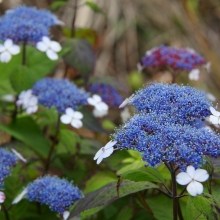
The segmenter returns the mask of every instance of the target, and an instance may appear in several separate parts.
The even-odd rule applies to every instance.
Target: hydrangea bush
[[[214,102],[213,95],[184,84],[174,84],[181,71],[190,72],[189,79],[199,80],[199,68],[209,65],[208,61],[192,49],[163,46],[157,46],[147,52],[138,65],[139,70],[146,68],[151,72],[167,70],[173,75],[173,82],[165,83],[152,82],[150,78],[140,84],[147,84],[135,92],[131,88],[125,89],[120,80],[111,76],[97,80],[95,64],[98,58],[97,43],[98,39],[91,41],[91,33],[98,36],[94,29],[76,29],[74,15],[70,29],[51,11],[23,5],[7,11],[0,18],[0,67],[1,71],[0,90],[1,98],[0,137],[0,219],[12,220],[19,219],[70,219],[133,219],[137,220],[148,219],[197,219],[201,216],[208,219],[218,219],[220,207],[219,198],[219,178],[215,158],[220,156],[220,136],[216,130],[220,123],[220,113],[208,97]],[[107,19],[106,13],[95,3],[87,2],[75,6],[72,11],[76,15],[78,7],[84,5]],[[50,6],[54,10],[60,5],[70,7],[69,1],[55,2]],[[60,24],[60,36],[51,33],[51,28]],[[166,214],[162,212],[166,203]],[[125,99],[123,95],[130,97]]]

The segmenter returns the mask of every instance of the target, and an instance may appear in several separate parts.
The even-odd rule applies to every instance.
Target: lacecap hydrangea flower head
[[[201,120],[205,120],[205,118],[211,114],[209,109],[212,104],[207,98],[205,93],[189,86],[180,86],[176,84],[170,84],[152,83],[146,87],[136,92],[127,102],[133,105],[139,112],[143,112],[147,113],[152,112],[156,112],[158,115],[163,113],[168,115],[172,119],[173,123],[188,124],[194,124],[197,119]]]
[[[16,164],[16,156],[14,154],[3,148],[0,148],[0,188],[3,188],[4,184],[4,179],[11,174],[11,168],[15,166]]]
[[[103,102],[104,102],[110,107],[118,107],[122,102],[124,98],[117,92],[115,88],[110,85],[103,83],[91,83],[93,84],[89,84],[87,88],[87,91],[93,93],[93,94],[97,94],[101,97]]]
[[[41,203],[39,204],[44,204],[48,205],[51,210],[56,212],[60,214],[62,214],[69,209],[70,206],[72,205],[78,200],[83,197],[83,195],[81,191],[70,182],[69,182],[65,179],[60,179],[59,177],[55,176],[45,176],[37,179],[32,183],[30,183],[27,187],[27,194],[26,198],[30,201],[35,201]]]
[[[146,52],[146,56],[142,58],[140,63],[138,65],[140,69],[146,68],[147,67],[151,67],[155,68],[156,67],[165,68],[169,67],[173,69],[174,70],[179,70],[190,71],[200,66],[207,64],[206,60],[192,49],[188,48],[181,48],[171,47],[163,45],[154,48]]]
[[[6,14],[1,17],[0,22],[0,40],[6,41],[4,40],[11,39],[14,43],[27,42],[31,42],[35,43],[40,42],[43,36],[49,36],[50,27],[57,25],[62,23],[57,19],[57,17],[50,12],[42,9],[40,10],[34,7],[18,6],[17,8],[11,9],[6,12]]]
[[[44,78],[35,83],[35,84],[32,89],[32,94],[36,96],[38,99],[38,103],[49,108],[53,107],[57,108],[58,112],[60,113],[64,113],[67,108],[71,108],[75,111],[79,106],[86,105],[89,94],[84,91],[85,90],[80,89],[75,85],[68,80],[66,79],[65,79]]]

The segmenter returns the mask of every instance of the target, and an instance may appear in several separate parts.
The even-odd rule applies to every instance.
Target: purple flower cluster
[[[52,176],[45,176],[35,180],[34,182],[29,184],[27,188],[27,199],[30,201],[35,201],[41,203],[39,204],[44,204],[48,205],[51,210],[59,213],[62,214],[63,212],[68,210],[70,206],[74,204],[74,202],[78,200],[83,197],[82,192],[76,187],[65,179],[60,179],[60,178],[56,176],[50,177]]]
[[[173,123],[190,124],[194,123],[198,119],[203,120],[210,115],[209,107],[213,105],[211,103],[207,98],[205,93],[189,86],[180,86],[176,84],[168,84],[152,83],[146,87],[136,92],[136,94],[131,98],[130,102],[139,112],[143,111],[147,113],[151,112],[155,112],[159,114],[163,113],[168,115],[173,119]]]
[[[39,10],[34,7],[20,6],[18,7],[7,11],[6,14],[1,17],[0,22],[0,40],[12,39],[14,43],[24,42],[37,42],[41,40],[43,36],[49,36],[49,31],[50,27],[51,27],[58,24],[59,22],[56,16],[46,10]]]
[[[120,149],[130,149],[139,151],[142,155],[144,161],[148,163],[149,165],[154,166],[166,161],[175,163],[183,172],[188,165],[192,165],[196,168],[201,167],[205,160],[204,155],[208,155],[214,157],[220,156],[220,136],[211,132],[203,128],[197,129],[189,125],[176,124],[172,122],[172,118],[165,114],[158,114],[153,112],[148,114],[144,113],[134,115],[131,119],[115,132],[113,139],[117,142],[116,147]]]
[[[38,103],[50,108],[54,107],[57,108],[58,112],[63,113],[65,112],[66,108],[70,107],[71,108],[75,110],[80,106],[82,105],[86,105],[87,103],[87,99],[90,95],[84,91],[85,90],[80,89],[75,85],[68,80],[66,79],[44,78],[35,83],[35,84],[32,89],[32,91],[33,95],[37,96],[38,100]]]
[[[0,148],[0,187],[1,189],[4,185],[4,182],[3,182],[6,177],[10,175],[11,171],[11,168],[15,166],[16,164],[16,157],[15,155],[11,153],[7,150],[3,148]]]
[[[146,52],[146,56],[142,58],[140,64],[142,68],[151,67],[155,68],[156,67],[166,68],[169,67],[173,69],[174,70],[181,70],[190,71],[195,68],[199,66],[203,65],[207,63],[205,59],[193,50],[188,48],[182,48],[170,47],[162,45],[161,46],[153,48],[152,50]]]
[[[144,161],[148,163],[149,165],[154,166],[163,162],[172,162],[179,167],[183,172],[188,165],[192,165],[196,168],[201,167],[205,160],[205,155],[216,157],[220,155],[220,136],[203,128],[197,127],[195,126],[211,113],[209,109],[212,105],[207,99],[204,93],[188,86],[181,86],[174,84],[167,84],[153,83],[146,87],[140,90],[133,96],[129,100],[130,104],[134,105],[139,112],[115,132],[112,137],[113,140],[117,141],[116,147],[120,149],[131,149],[139,151],[142,155]]]
[[[117,107],[123,102],[124,98],[117,92],[115,88],[114,88],[110,85],[102,83],[92,83],[94,84],[90,84],[87,88],[87,92],[88,91],[94,94],[98,94],[102,99],[102,101],[106,103],[109,107]]]

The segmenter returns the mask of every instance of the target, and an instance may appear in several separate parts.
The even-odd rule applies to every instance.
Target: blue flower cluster
[[[188,48],[180,48],[170,47],[163,45],[159,46],[152,49],[153,50],[147,51],[146,56],[142,58],[141,63],[140,63],[142,67],[151,67],[155,68],[156,67],[167,68],[168,66],[174,70],[183,70],[190,71],[195,68],[202,65],[206,64],[206,60],[201,56],[193,50]]]
[[[189,125],[176,124],[172,122],[172,118],[165,114],[158,114],[153,112],[148,114],[144,113],[134,115],[131,119],[115,132],[113,139],[117,141],[116,147],[120,149],[131,149],[139,151],[142,155],[144,161],[146,161],[149,165],[154,166],[166,161],[175,163],[183,172],[188,165],[192,165],[196,168],[201,167],[205,160],[204,155],[208,155],[214,157],[220,156],[220,136],[209,131],[203,128],[197,129]]]
[[[123,102],[124,98],[110,85],[102,83],[92,83],[94,84],[90,84],[87,88],[87,91],[94,93],[92,94],[97,94],[101,97],[103,102],[104,102],[110,107],[118,107]]]
[[[11,153],[7,150],[3,148],[0,148],[0,187],[1,189],[4,185],[4,182],[3,182],[6,177],[10,175],[11,171],[11,168],[15,166],[16,164],[16,157],[15,155]]]
[[[81,191],[71,183],[69,182],[65,179],[61,179],[56,176],[45,176],[35,180],[34,182],[29,184],[27,188],[27,199],[32,202],[33,201],[39,202],[40,204],[44,204],[48,205],[51,210],[57,212],[61,214],[65,211],[67,211],[72,204],[76,201],[83,197],[83,195]]]
[[[117,141],[116,147],[120,149],[131,149],[139,151],[142,155],[144,161],[148,163],[149,165],[154,166],[163,162],[172,162],[180,167],[181,171],[184,171],[188,165],[192,165],[196,168],[201,167],[205,160],[205,154],[214,157],[220,156],[220,136],[203,128],[197,128],[195,125],[200,121],[210,114],[209,108],[211,104],[206,98],[204,94],[188,86],[181,86],[173,84],[166,84],[152,83],[147,87],[139,91],[130,99],[130,103],[136,107],[139,112],[135,115],[112,135],[112,139]]]
[[[75,85],[68,80],[66,79],[44,78],[35,83],[34,87],[33,85],[32,91],[33,95],[37,96],[38,98],[38,103],[43,105],[49,108],[53,107],[57,108],[58,112],[62,113],[69,107],[75,110],[81,105],[86,105],[87,103],[87,99],[90,95],[84,91],[85,90],[80,89]]]
[[[167,84],[153,83],[148,86],[136,92],[136,93],[131,99],[130,103],[140,112],[144,111],[144,112],[148,113],[153,111],[159,114],[163,113],[167,114],[172,118],[174,123],[189,124],[193,123],[198,119],[203,120],[210,115],[209,107],[212,106],[211,102],[207,98],[205,93],[189,86],[180,86],[176,84]]]
[[[13,9],[6,12],[6,14],[1,17],[0,22],[0,40],[12,39],[14,43],[25,42],[37,42],[41,40],[43,36],[49,36],[49,30],[50,28],[58,23],[58,21],[57,17],[48,11],[46,10],[39,10],[34,7],[20,6],[18,7]]]

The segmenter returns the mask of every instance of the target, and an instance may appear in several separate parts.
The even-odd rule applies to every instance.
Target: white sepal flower
[[[28,101],[26,108],[26,112],[27,114],[31,114],[37,112],[38,108],[38,104],[37,106],[38,102],[38,98],[35,96],[31,96],[29,100]]]
[[[13,201],[12,204],[16,204],[22,200],[27,193],[28,191],[26,187]]]
[[[126,107],[125,109],[124,107],[124,111],[123,109],[120,114],[121,118],[121,119],[123,123],[127,121],[131,116],[130,112],[128,107]]]
[[[198,69],[194,69],[190,71],[189,75],[189,79],[192,80],[198,81],[199,79],[200,70]]]
[[[144,68],[141,64],[142,63],[137,63],[137,68],[139,73],[141,73],[142,72]]]
[[[97,160],[97,164],[100,164],[103,159],[108,157],[112,154],[114,150],[113,146],[118,142],[116,141],[109,141],[108,143],[97,152],[94,158],[94,160]]]
[[[22,155],[13,148],[11,149],[14,154],[22,161],[26,163],[27,161]]]
[[[216,97],[212,94],[211,93],[207,93],[206,96],[210,101],[215,102],[216,101]]]
[[[57,52],[61,51],[61,49],[62,49],[60,44],[59,43],[55,41],[51,41],[49,37],[45,36],[43,38],[42,36],[42,41],[41,41],[36,44],[36,48],[41,51],[44,52],[46,52],[47,57],[52,60],[57,60],[58,58]]]
[[[132,99],[134,96],[134,94],[133,94],[128,98],[127,98],[123,101],[119,107],[119,108],[123,108],[124,107],[128,104],[129,104]]]
[[[0,191],[0,203],[3,203],[6,197],[4,193]]]
[[[212,124],[216,125],[220,124],[220,112],[216,111],[213,107],[210,107],[210,112],[211,110],[212,115],[210,115],[209,120]]]
[[[60,119],[62,123],[66,124],[70,124],[74,127],[78,129],[79,128],[81,128],[83,124],[81,120],[83,118],[83,114],[81,112],[75,111],[71,108],[67,108],[65,111],[66,114],[62,115]]]
[[[192,166],[188,166],[186,172],[182,172],[177,175],[176,178],[177,183],[178,183],[181,185],[188,185],[186,189],[191,196],[196,196],[202,194],[203,190],[203,185],[199,182],[205,182],[209,177],[209,175],[207,171],[203,169],[196,169]]]
[[[64,211],[63,214],[63,220],[67,220],[68,216],[69,218],[70,212],[68,211]]]
[[[6,39],[8,40],[5,40],[4,44],[0,44],[0,61],[6,63],[10,61],[12,57],[12,55],[15,55],[19,53],[20,51],[20,47],[17,45],[13,44],[13,41],[10,39]]]
[[[108,114],[108,109],[109,109],[108,105],[104,102],[102,100],[100,96],[95,94],[93,96],[88,98],[87,101],[90,105],[94,106],[96,108],[93,111],[93,115],[96,117],[102,117]]]

